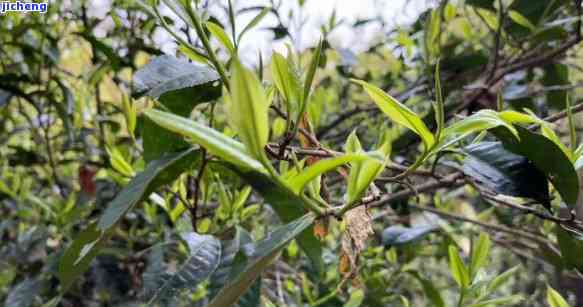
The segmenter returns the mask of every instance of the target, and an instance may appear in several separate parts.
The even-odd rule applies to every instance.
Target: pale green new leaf
[[[531,31],[536,31],[536,26],[520,13],[514,10],[510,10],[508,14],[509,17],[516,23],[524,27],[529,29]]]
[[[239,35],[237,39],[237,43],[239,43],[244,35],[246,33],[258,24],[269,12],[272,8],[270,7],[264,7],[261,12],[252,19],[244,28]]]
[[[213,155],[247,169],[251,169],[259,172],[266,173],[265,169],[261,163],[249,154],[244,145],[238,142],[232,138],[221,133],[209,127],[197,123],[189,119],[175,115],[170,113],[152,109],[144,112],[144,114],[158,125],[166,129],[182,135],[191,139],[196,143],[205,148]]]
[[[231,91],[229,109],[232,122],[239,136],[245,145],[249,153],[258,160],[262,161],[265,156],[264,148],[268,141],[269,133],[268,110],[269,106],[269,102],[261,84],[253,72],[247,69],[236,59],[233,63],[233,69],[230,84]]]
[[[347,154],[345,155],[324,160],[320,160],[314,164],[303,170],[298,174],[291,178],[287,179],[286,183],[293,192],[297,194],[300,194],[308,183],[320,175],[337,168],[342,165],[352,162],[359,161],[363,161],[370,158],[363,154]]]
[[[487,261],[490,249],[491,243],[489,236],[485,233],[481,233],[479,237],[478,241],[473,247],[471,258],[471,264],[470,266],[471,276],[474,277],[478,271]]]
[[[229,37],[226,33],[222,27],[213,22],[207,22],[206,25],[207,28],[216,39],[228,50],[231,55],[235,55],[235,48]]]
[[[569,305],[563,297],[555,290],[551,287],[547,285],[547,303],[548,303],[550,307],[569,307]]]
[[[470,276],[468,271],[461,259],[455,246],[451,245],[448,249],[449,257],[449,265],[452,276],[460,288],[464,289],[468,287],[470,283]]]
[[[272,73],[275,84],[279,92],[283,97],[288,105],[288,110],[292,110],[292,106],[298,104],[300,95],[299,90],[299,82],[293,71],[291,66],[285,57],[278,53],[274,53],[272,57]]]
[[[482,110],[448,127],[444,131],[444,136],[450,136],[457,135],[466,136],[473,133],[480,132],[499,126],[503,126],[509,130],[518,138],[518,133],[511,123],[504,120],[499,113],[492,110]],[[511,118],[513,114],[505,113],[507,119]]]
[[[368,94],[381,110],[394,121],[410,129],[418,135],[420,136],[427,150],[435,144],[435,138],[420,117],[407,107],[383,91],[379,88],[361,80],[353,80],[352,81],[362,86]]]
[[[347,196],[347,203],[348,205],[352,204],[360,199],[368,187],[373,181],[377,177],[379,176],[388,161],[388,157],[390,150],[390,146],[388,143],[383,145],[376,151],[365,154],[371,157],[369,160],[351,162],[351,169],[349,174],[346,194]],[[361,145],[355,132],[352,132],[348,138],[345,148],[348,153],[363,153]]]

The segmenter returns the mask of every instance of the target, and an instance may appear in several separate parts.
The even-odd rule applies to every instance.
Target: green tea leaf
[[[529,159],[537,168],[545,173],[566,204],[575,205],[579,192],[579,180],[572,163],[562,150],[552,141],[546,137],[542,135],[534,133],[522,127],[516,126],[519,137],[519,139],[509,134],[508,130],[496,128],[492,129],[492,133],[503,142],[506,149],[516,154],[521,155]]]
[[[487,262],[490,250],[491,242],[489,237],[487,233],[482,232],[479,237],[478,242],[472,246],[472,251],[470,267],[470,274],[472,279],[475,277],[480,268],[484,266]]]
[[[470,276],[468,271],[461,259],[455,246],[450,245],[448,249],[449,257],[449,265],[452,276],[460,288],[463,289],[467,288],[470,284]]]
[[[233,64],[233,70],[231,78],[231,95],[229,105],[229,110],[232,122],[238,134],[251,156],[260,161],[264,160],[265,154],[264,148],[267,143],[269,135],[268,109],[270,103],[267,99],[265,92],[261,84],[253,72],[247,69],[236,59]]]
[[[351,80],[354,82],[362,86],[368,94],[382,111],[394,121],[408,128],[420,136],[427,150],[433,146],[435,142],[435,139],[433,135],[418,115],[379,88],[363,81],[357,80]]]
[[[550,307],[569,307],[569,305],[563,297],[555,290],[551,287],[547,285],[547,303],[548,303]]]
[[[244,145],[229,137],[209,127],[197,123],[189,119],[165,112],[156,110],[148,110],[144,114],[155,123],[164,128],[189,138],[196,143],[207,149],[212,154],[224,160],[235,164],[241,167],[254,170],[260,172],[266,172],[263,166],[260,162],[250,155]]]
[[[360,161],[364,161],[370,158],[365,155],[361,154],[347,154],[342,156],[321,160],[303,170],[297,175],[291,178],[287,179],[286,182],[294,193],[300,194],[308,183],[317,177],[329,171],[333,170],[342,165],[352,162]]]

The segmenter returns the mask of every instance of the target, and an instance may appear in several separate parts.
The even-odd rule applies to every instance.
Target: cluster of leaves
[[[332,47],[334,29],[347,23],[332,16],[315,47],[299,53],[290,46],[286,56],[274,52],[268,65],[260,55],[256,71],[249,68],[239,56],[243,40],[270,15],[279,23],[271,29],[276,39],[295,38],[289,26],[295,17],[283,18],[279,5],[238,9],[236,2],[226,1],[217,8],[202,1],[115,1],[109,14],[115,26],[106,40],[95,37],[98,21],[88,15],[87,2],[52,7],[48,16],[26,19],[14,14],[2,21],[14,32],[22,31],[31,39],[16,40],[13,34],[3,33],[7,42],[0,77],[0,110],[5,116],[0,123],[0,153],[9,157],[1,163],[0,196],[7,219],[1,222],[0,282],[7,287],[6,306],[31,306],[42,299],[44,306],[106,304],[238,306],[304,305],[317,306],[454,305],[462,306],[537,305],[543,295],[550,306],[567,306],[567,301],[555,290],[536,279],[541,268],[565,276],[554,287],[567,294],[569,278],[579,282],[582,271],[583,206],[577,170],[583,167],[583,146],[578,146],[576,111],[582,108],[570,91],[569,59],[576,59],[581,36],[580,1],[487,1],[445,2],[424,12],[410,29],[397,29],[360,56]],[[179,56],[163,55],[150,42],[156,29],[166,31],[176,42]],[[87,61],[67,68],[72,59],[60,59],[63,46],[81,43],[73,58],[91,50]],[[241,30],[237,16],[250,12],[256,14]],[[384,21],[378,18],[349,25],[356,28]],[[565,121],[567,129],[556,128],[556,120]],[[508,257],[524,265],[509,265]],[[576,53],[562,60],[567,49]],[[165,16],[164,6],[177,18]],[[575,291],[574,298],[580,303],[583,297]],[[300,12],[306,1],[297,2]]]

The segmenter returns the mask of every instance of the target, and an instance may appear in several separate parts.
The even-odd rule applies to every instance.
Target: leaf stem
[[[218,59],[213,49],[200,21],[200,19],[193,9],[191,1],[187,1],[187,5],[188,11],[189,16],[193,22],[197,34],[201,40],[204,47],[208,54],[209,59],[219,74],[226,88],[230,91],[229,81],[224,67],[222,63]]]

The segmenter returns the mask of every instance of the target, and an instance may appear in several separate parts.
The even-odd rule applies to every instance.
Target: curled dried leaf
[[[342,254],[340,260],[340,265],[339,269],[342,274],[355,276],[354,275],[358,266],[358,262],[359,256],[366,246],[366,241],[371,234],[375,234],[372,228],[372,219],[365,206],[361,206],[348,211],[345,216],[346,222],[346,230],[342,238]]]

